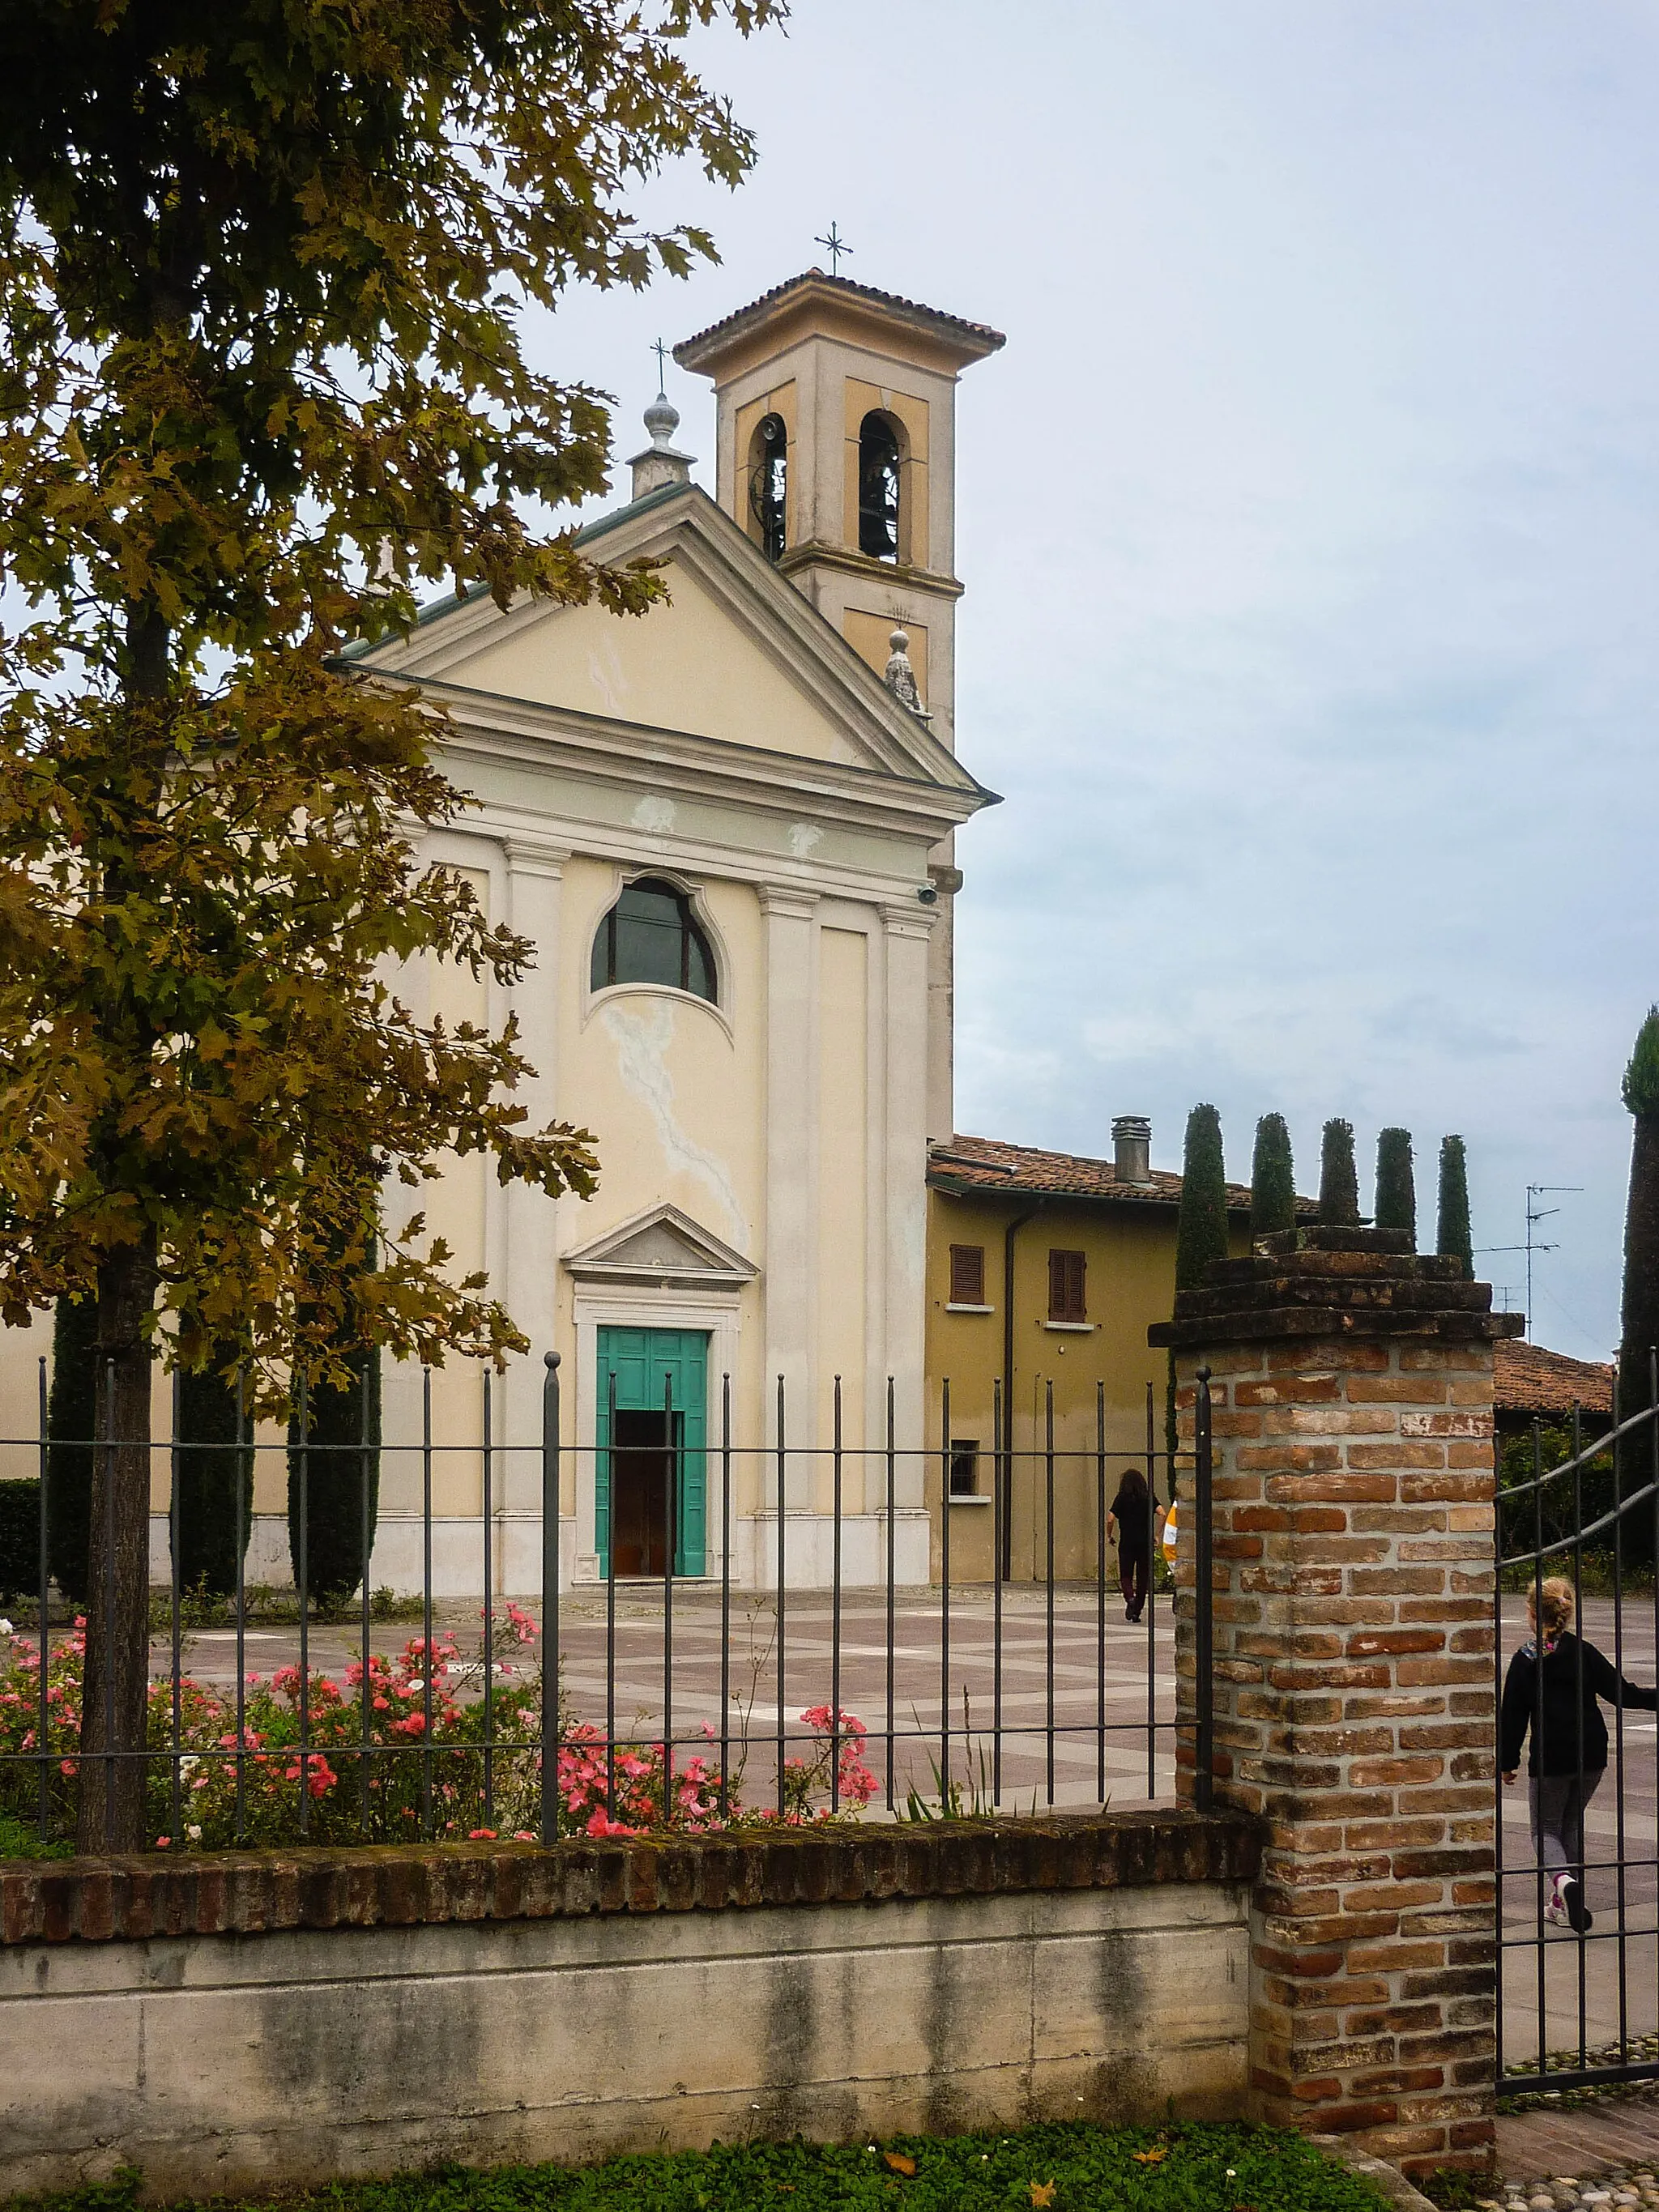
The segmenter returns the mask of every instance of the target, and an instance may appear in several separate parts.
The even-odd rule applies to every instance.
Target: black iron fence
[[[1496,1829],[1499,1910],[1498,2073],[1501,2090],[1511,2095],[1659,2075],[1659,1801],[1653,1714],[1659,1623],[1659,1362],[1650,1362],[1647,1406],[1623,1419],[1615,1396],[1611,1429],[1586,1443],[1581,1415],[1572,1414],[1570,1456],[1546,1468],[1540,1429],[1534,1427],[1531,1475],[1499,1481],[1497,1539],[1498,1632],[1494,1640],[1500,1727]]]
[[[293,1588],[264,1588],[246,1574],[253,1483],[235,1476],[229,1587],[193,1591],[182,1579],[189,1455],[207,1449],[173,1434],[150,1446],[166,1475],[169,1581],[152,1587],[148,1739],[95,1754],[106,1775],[123,1759],[143,1764],[147,1846],[171,1849],[501,1835],[550,1842],[563,1835],[838,1818],[857,1810],[902,1820],[1168,1796],[1176,1763],[1172,1624],[1155,1505],[1170,1473],[1148,1405],[1145,1446],[1110,1448],[1103,1390],[1084,1440],[1056,1414],[1052,1384],[1018,1449],[998,1388],[990,1452],[971,1470],[955,1441],[949,1383],[940,1391],[936,1443],[900,1445],[890,1380],[880,1437],[848,1442],[837,1380],[828,1435],[797,1436],[781,1379],[763,1443],[738,1440],[729,1376],[697,1403],[677,1403],[672,1372],[649,1420],[629,1425],[610,1374],[587,1439],[568,1434],[557,1362],[548,1359],[538,1436],[503,1442],[489,1375],[477,1434],[459,1443],[437,1433],[430,1374],[422,1376],[420,1433],[413,1443],[319,1443],[306,1425],[272,1443],[240,1413],[232,1453],[240,1471],[278,1455],[288,1470]],[[35,1457],[35,1570],[0,1643],[0,1811],[30,1848],[52,1848],[76,1835],[87,1628],[52,1578],[53,1463],[65,1439],[47,1437],[44,1376]],[[309,1537],[347,1471],[374,1456],[404,1478],[397,1532],[420,1566],[400,1595],[365,1571],[347,1601],[319,1602]],[[560,1572],[561,1510],[573,1469],[592,1540],[586,1580]],[[474,1513],[444,1514],[438,1496],[459,1455],[476,1488]],[[1015,1510],[1032,1533],[1029,1579],[1000,1572]],[[95,1509],[113,1517],[115,1445],[93,1445]],[[355,1481],[362,1559],[375,1544],[373,1484]],[[457,1571],[457,1543],[475,1545],[476,1575]],[[89,1617],[115,1618],[112,1586]],[[688,1571],[693,1504],[702,1518]]]

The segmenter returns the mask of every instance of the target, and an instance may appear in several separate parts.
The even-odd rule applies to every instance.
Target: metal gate
[[[1587,1443],[1579,1411],[1572,1413],[1569,1455],[1547,1469],[1542,1427],[1533,1425],[1529,1471],[1497,1459],[1495,1677],[1500,1706],[1496,1817],[1498,1918],[1496,2073],[1506,2095],[1659,2075],[1659,1818],[1653,1688],[1659,1642],[1659,1361],[1651,1361],[1647,1407],[1621,1420],[1615,1390],[1612,1426]],[[1533,1623],[1542,1619],[1542,1660]]]

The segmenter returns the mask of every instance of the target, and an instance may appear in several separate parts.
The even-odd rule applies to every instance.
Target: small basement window
[[[949,1492],[953,1498],[978,1496],[979,1443],[977,1439],[952,1439],[950,1449],[949,1474]]]

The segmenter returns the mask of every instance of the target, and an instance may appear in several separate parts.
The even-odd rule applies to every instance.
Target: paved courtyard
[[[678,1585],[666,1640],[661,1585],[617,1584],[612,1668],[605,1591],[568,1593],[562,1601],[559,1638],[564,1692],[575,1717],[605,1729],[609,1708],[620,1739],[660,1739],[668,1711],[676,1742],[705,1749],[705,1728],[745,1765],[744,1795],[764,1802],[774,1775],[780,1714],[792,1739],[805,1737],[800,1712],[830,1702],[839,1650],[841,1708],[863,1722],[884,1809],[890,1770],[893,1797],[939,1796],[935,1769],[985,1802],[997,1781],[1003,1810],[1139,1802],[1173,1795],[1173,1643],[1167,1598],[1155,1599],[1152,1625],[1128,1626],[1115,1592],[1109,1593],[1103,1644],[1094,1589],[1057,1589],[1051,1626],[1045,1592],[1025,1585],[1005,1590],[1000,1639],[989,1590],[951,1591],[948,1620],[938,1589],[896,1594],[890,1711],[885,1592],[844,1592],[838,1622],[828,1593],[787,1592],[781,1632],[771,1598],[733,1591],[723,1703],[720,1590]],[[185,1664],[205,1684],[234,1683],[235,1632],[216,1629],[191,1636]],[[250,1629],[246,1664],[264,1675],[298,1660],[297,1629]],[[337,1674],[361,1652],[356,1632],[333,1626],[311,1631],[311,1665]],[[447,1601],[434,1607],[434,1628],[453,1633],[464,1657],[477,1645],[478,1607]],[[393,1654],[421,1632],[419,1626],[375,1624],[372,1650]],[[1002,1723],[1000,1771],[992,1735],[999,1712]],[[165,1671],[167,1642],[157,1640],[158,1671]]]

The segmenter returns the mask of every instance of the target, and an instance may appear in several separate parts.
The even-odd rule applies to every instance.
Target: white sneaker
[[[1567,1915],[1558,1894],[1553,1894],[1544,1908],[1543,1917],[1546,1922],[1558,1925],[1567,1925]]]

